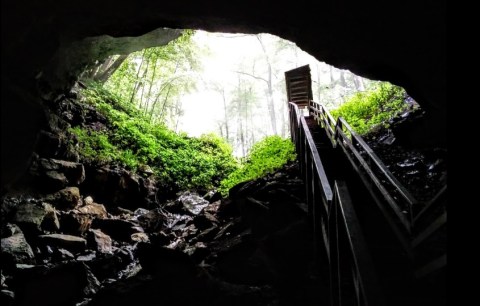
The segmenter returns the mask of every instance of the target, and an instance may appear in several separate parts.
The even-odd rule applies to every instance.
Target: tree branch
[[[265,79],[261,77],[256,76],[249,73],[238,71],[233,71],[236,73],[252,77],[253,78],[264,81],[265,82],[268,84],[268,81]]]

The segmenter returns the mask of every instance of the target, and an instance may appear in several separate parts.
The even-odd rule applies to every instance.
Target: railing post
[[[338,226],[337,209],[337,200],[335,195],[330,207],[328,218],[328,234],[329,240],[330,262],[329,270],[330,278],[330,300],[331,306],[341,306],[341,284],[340,271],[339,248]]]

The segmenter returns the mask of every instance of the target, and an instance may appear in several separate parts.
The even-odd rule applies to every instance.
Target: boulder
[[[87,239],[89,246],[101,253],[111,253],[112,251],[112,239],[107,235],[100,230],[90,229],[87,235]]]
[[[79,205],[81,201],[80,193],[78,187],[68,187],[52,194],[46,196],[45,200],[52,204],[57,209],[66,211],[67,210],[73,209]]]
[[[15,286],[16,298],[15,305],[23,306],[24,305],[48,306],[55,305],[74,305],[85,297],[91,296],[100,288],[100,283],[92,273],[86,264],[79,262],[70,262],[54,265],[53,267],[41,266],[25,266],[17,269],[17,274],[15,280]]]
[[[90,229],[94,217],[88,214],[79,213],[75,211],[69,211],[71,212],[61,214],[61,232],[68,234],[81,236]]]
[[[145,190],[143,190],[141,185],[142,178],[138,175],[121,168],[112,168],[104,167],[100,168],[96,167],[87,167],[87,174],[88,178],[82,186],[82,190],[88,193],[94,198],[105,205],[109,209],[118,206],[132,210],[141,207],[145,207],[147,204],[147,194]]]
[[[60,226],[56,211],[50,204],[46,203],[25,203],[18,205],[13,220],[17,224],[19,224],[22,228],[30,233],[38,234],[44,231],[59,231]]]
[[[76,211],[80,213],[90,215],[96,218],[101,218],[99,219],[107,218],[108,214],[106,209],[104,205],[92,202],[93,203],[89,203],[77,208]],[[88,196],[87,199],[89,198]]]
[[[62,143],[61,135],[55,134],[44,130],[40,130],[39,137],[35,150],[40,157],[53,158],[57,155],[59,150]]]
[[[51,234],[47,235],[39,235],[39,243],[42,245],[49,245],[58,248],[63,248],[73,253],[77,253],[85,250],[87,245],[87,241],[83,238],[76,236],[61,234]]]
[[[164,223],[166,223],[167,218],[168,218],[165,213],[161,210],[159,209],[154,209],[156,210],[149,211],[146,213],[138,217],[138,221],[140,225],[147,232],[154,232],[158,231],[164,227]]]
[[[143,229],[136,224],[132,222],[124,220],[118,219],[94,219],[92,224],[92,228],[99,229],[103,232],[107,234],[114,239],[121,241],[130,242],[132,234],[139,232],[143,232]]]
[[[202,210],[210,204],[209,201],[206,200],[197,194],[195,193],[189,192],[185,192],[175,201],[183,205],[184,210],[194,215],[198,215]]]
[[[34,162],[34,163],[30,169],[30,172],[33,177],[37,179],[39,185],[49,190],[56,190],[67,187],[68,185],[73,186],[77,186],[85,180],[85,172],[83,164],[79,163],[49,158],[40,158]]]
[[[6,224],[12,234],[10,237],[6,237],[1,239],[1,252],[2,264],[35,264],[35,257],[33,251],[31,247],[26,240],[21,230],[17,225],[11,224]]]

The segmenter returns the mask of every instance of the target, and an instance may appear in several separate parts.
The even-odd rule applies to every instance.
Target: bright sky
[[[220,133],[219,124],[224,124],[224,110],[222,94],[211,87],[217,84],[225,89],[227,104],[233,105],[232,92],[238,85],[239,75],[236,71],[251,72],[258,76],[267,77],[267,67],[262,47],[255,35],[212,33],[197,30],[193,38],[197,45],[206,52],[200,56],[203,69],[197,79],[205,80],[197,84],[197,90],[188,95],[182,96],[181,100],[183,115],[178,122],[177,131],[185,132],[191,136],[199,136],[206,133]],[[268,34],[262,34],[261,39],[272,61],[274,73],[274,103],[276,110],[277,132],[285,132],[280,123],[285,121],[280,119],[289,117],[286,113],[286,94],[277,87],[284,83],[284,72],[308,64],[311,70],[313,95],[317,99],[318,86],[323,84],[322,95],[324,101],[330,100],[340,103],[344,100],[340,97],[347,94],[346,89],[335,85],[331,88],[327,87],[331,82],[331,78],[338,79],[341,71],[317,60],[307,53],[288,45],[279,44],[278,38]],[[261,136],[271,135],[273,131],[267,109],[267,103],[257,103],[254,113],[248,115],[251,119],[249,124],[254,126],[253,130],[255,135],[250,138],[257,142]],[[239,130],[236,122],[232,120],[228,122],[230,134],[229,140],[233,147],[235,155],[244,154],[241,150],[239,134],[236,134]],[[256,102],[266,98],[266,83],[255,79]],[[238,67],[242,62],[245,67]],[[243,73],[243,78],[250,78]],[[347,75],[351,76],[351,73],[347,71]]]
[[[235,74],[231,72],[236,70],[234,65],[239,62],[244,57],[252,57],[261,52],[260,46],[258,42],[254,37],[219,33],[210,33],[202,31],[197,31],[194,37],[195,41],[201,46],[206,45],[210,46],[211,55],[203,61],[204,65],[202,77],[208,80],[214,80],[220,83],[230,83],[235,81]],[[179,130],[183,131],[192,136],[199,136],[202,134],[212,132],[218,133],[218,129],[216,125],[217,120],[223,116],[223,102],[222,97],[219,93],[199,85],[198,90],[182,98],[182,104],[185,112],[179,124]]]

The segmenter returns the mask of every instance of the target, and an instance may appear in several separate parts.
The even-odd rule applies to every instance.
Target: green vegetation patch
[[[82,95],[85,102],[93,106],[107,118],[107,128],[100,130],[95,130],[89,127],[75,127],[70,130],[76,135],[79,142],[79,151],[82,161],[98,165],[117,164],[134,171],[142,165],[149,165],[153,170],[156,177],[165,185],[170,185],[174,189],[196,189],[203,190],[213,188],[219,185],[222,180],[239,167],[233,155],[231,147],[220,137],[213,135],[204,135],[199,138],[189,137],[185,134],[177,134],[161,124],[153,124],[132,105],[125,103],[117,96],[105,89],[100,84],[90,83],[88,89],[83,90]]]
[[[239,183],[258,178],[279,169],[289,161],[293,161],[296,157],[294,145],[289,139],[284,139],[279,136],[269,136],[253,145],[251,150],[245,160],[239,168],[233,172],[225,179],[221,183],[220,190],[224,196],[228,195],[228,190]]]
[[[404,89],[385,82],[381,82],[376,89],[369,91],[356,93],[345,103],[335,110],[331,111],[332,116],[336,118],[343,117],[359,135],[363,135],[367,133],[377,126],[382,125],[388,127],[388,121],[402,112],[407,109],[409,105],[405,101],[406,93]]]

